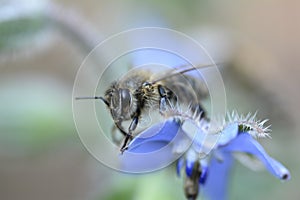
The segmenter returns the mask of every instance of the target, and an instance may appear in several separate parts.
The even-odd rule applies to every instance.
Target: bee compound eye
[[[131,105],[132,97],[130,93],[129,89],[122,89],[120,90],[121,100],[121,105],[123,110],[125,109],[129,109],[130,105]]]

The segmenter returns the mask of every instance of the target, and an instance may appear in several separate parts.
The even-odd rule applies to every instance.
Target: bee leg
[[[159,111],[162,115],[163,113],[164,112],[165,112],[167,108],[167,102],[165,97],[161,97],[159,105]]]
[[[132,121],[129,127],[129,133],[126,134],[125,137],[123,144],[121,148],[121,152],[122,154],[125,150],[129,149],[128,148],[127,144],[129,140],[132,140],[133,136],[132,137],[132,132],[136,129],[138,122],[138,116],[135,116],[132,120]]]
[[[159,85],[158,87],[158,91],[160,95],[161,99],[160,97],[159,108],[159,110],[162,115],[165,110],[166,112],[167,107],[167,93],[165,89],[164,90],[163,86]]]
[[[128,147],[126,147],[127,144],[129,139],[132,139],[132,134],[130,133],[128,133],[125,131],[124,130],[121,124],[122,124],[122,121],[117,121],[119,122],[115,122],[115,125],[119,130],[125,137],[122,147],[120,151],[121,151],[122,154]]]
[[[128,134],[124,131],[124,130],[122,126],[122,121],[117,121],[119,122],[115,122],[115,127],[118,128],[121,133],[125,136]]]
[[[172,101],[174,104],[177,100],[177,98],[170,89],[169,91],[168,89],[163,87],[164,86],[159,85],[158,87],[158,91],[160,95],[161,98],[159,104],[160,113],[163,114],[163,112],[165,112],[168,106],[172,108],[174,105],[172,104],[170,100],[172,99],[174,101]]]

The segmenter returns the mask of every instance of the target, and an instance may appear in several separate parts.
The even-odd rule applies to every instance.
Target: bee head
[[[109,108],[114,119],[119,119],[128,114],[132,105],[132,95],[129,89],[117,88],[115,87],[111,89],[106,93],[106,98],[109,105]]]

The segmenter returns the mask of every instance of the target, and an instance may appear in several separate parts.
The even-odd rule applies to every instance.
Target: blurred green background
[[[284,184],[265,172],[253,172],[239,164],[236,165],[231,183],[230,199],[298,199],[300,195],[299,187],[300,163],[299,159],[300,129],[300,95],[299,91],[300,59],[298,55],[300,51],[299,1],[288,0],[258,1],[233,1],[229,0],[219,1],[178,1],[145,1],[131,0],[127,1],[65,0],[52,2],[35,0],[25,1],[9,1],[1,0],[0,5],[0,199],[50,199],[87,199],[91,200],[142,199],[183,199],[182,180],[176,177],[172,166],[162,171],[140,176],[121,174],[110,169],[95,160],[84,148],[77,135],[72,115],[72,89],[77,70],[87,53],[99,42],[113,34],[132,28],[148,26],[157,26],[175,29],[187,34],[200,42],[216,58],[226,55],[231,64],[221,70],[226,88],[228,109],[236,109],[241,113],[254,112],[258,109],[260,118],[269,118],[272,124],[272,139],[261,140],[262,144],[271,155],[283,163],[291,170],[292,179]]]

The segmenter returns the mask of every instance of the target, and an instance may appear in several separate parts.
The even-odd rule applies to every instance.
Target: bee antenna
[[[108,101],[104,98],[100,96],[96,96],[94,97],[76,97],[75,100],[79,100],[92,99],[99,99],[103,101],[108,107],[109,105]]]

